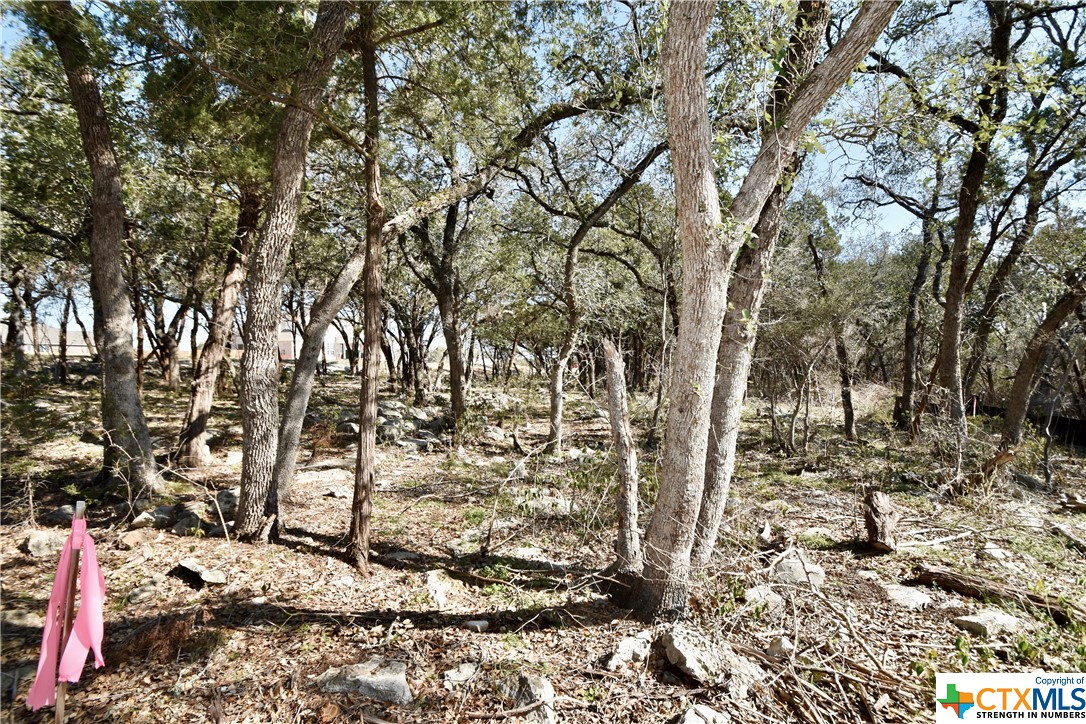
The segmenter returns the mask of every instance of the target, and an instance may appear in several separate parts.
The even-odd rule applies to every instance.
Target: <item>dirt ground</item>
[[[105,668],[88,670],[67,696],[71,722],[457,722],[493,718],[516,706],[501,694],[501,681],[520,674],[540,674],[554,685],[559,722],[664,722],[700,701],[742,722],[931,721],[936,671],[1086,671],[1086,626],[1057,624],[1051,611],[1005,601],[981,601],[942,589],[910,585],[917,564],[939,565],[1069,604],[1086,605],[1086,553],[1052,529],[1056,523],[1086,539],[1086,516],[1061,505],[1062,496],[1086,493],[1086,465],[1081,450],[1055,449],[1051,488],[1012,473],[1038,475],[1039,447],[1032,443],[991,482],[952,491],[938,477],[945,450],[930,438],[914,447],[886,424],[886,395],[874,389],[862,416],[860,443],[846,443],[828,418],[816,419],[806,453],[782,452],[771,442],[765,403],[752,404],[744,420],[739,467],[717,557],[695,580],[690,624],[763,668],[766,676],[741,696],[727,686],[692,681],[656,655],[612,672],[603,663],[619,642],[648,628],[611,604],[592,575],[610,563],[615,491],[605,401],[575,390],[567,407],[567,443],[560,460],[538,454],[546,424],[544,383],[538,379],[501,391],[483,386],[461,441],[424,450],[386,443],[380,449],[373,571],[365,578],[340,558],[348,525],[354,454],[349,436],[334,433],[337,415],[357,398],[356,382],[345,376],[322,377],[312,406],[324,417],[305,432],[298,477],[285,512],[287,532],[281,543],[253,546],[222,538],[150,529],[139,541],[122,541],[132,520],[124,494],[92,487],[101,448],[93,441],[98,395],[93,384],[59,387],[43,377],[4,384],[0,555],[3,607],[2,662],[4,721],[51,722],[52,710],[30,713],[23,704],[33,676],[57,555],[32,556],[19,548],[33,530],[67,530],[46,520],[56,507],[83,498],[107,584]],[[213,468],[169,471],[169,493],[153,503],[212,502],[217,492],[237,486],[241,459],[236,405],[216,403],[217,463]],[[327,669],[376,657],[403,662],[414,701],[393,707],[355,694],[322,693],[315,679]],[[887,491],[903,516],[898,551],[877,556],[866,547],[861,501],[868,484]],[[748,600],[747,589],[769,583],[774,563],[796,548],[826,571],[823,586],[772,584],[783,606]],[[178,429],[186,399],[150,380],[144,396],[154,439],[164,452]],[[1021,627],[984,638],[960,629],[952,619],[994,606],[1018,618]],[[225,584],[197,587],[175,567],[189,557],[225,575]],[[642,522],[647,524],[657,485],[654,453],[643,452]],[[889,600],[888,584],[921,590],[931,599],[915,610]],[[447,687],[442,674],[469,661],[479,666],[467,683]],[[633,417],[642,433],[651,413],[651,393],[635,394]],[[495,426],[514,431],[525,454],[486,432]],[[765,651],[781,637],[795,646],[778,657]],[[973,435],[985,441],[988,421],[973,419]],[[493,396],[517,401],[498,410],[486,407]],[[468,630],[475,620],[489,621],[484,632]]]

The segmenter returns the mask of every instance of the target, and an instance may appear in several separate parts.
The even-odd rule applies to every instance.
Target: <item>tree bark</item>
[[[640,574],[642,566],[640,533],[638,528],[639,472],[636,445],[630,428],[624,368],[621,355],[611,340],[604,338],[603,343],[608,389],[608,403],[611,426],[617,461],[618,490],[617,495],[617,536],[615,544],[616,562],[608,569],[612,575],[635,576]]]
[[[1051,342],[1064,322],[1086,299],[1086,272],[1079,270],[1071,280],[1071,288],[1049,309],[1048,313],[1031,338],[1016,371],[1009,396],[1007,400],[1001,448],[1007,449],[1020,442],[1037,371]]]
[[[661,473],[660,491],[645,542],[645,568],[633,601],[636,613],[644,618],[671,618],[686,612],[693,542],[704,485],[712,390],[726,304],[728,279],[739,248],[749,240],[752,230],[807,125],[871,47],[897,7],[897,2],[865,3],[840,41],[795,93],[784,112],[778,116],[775,132],[768,134],[733,201],[726,224],[722,216],[715,180],[705,81],[706,33],[717,3],[708,0],[671,4],[664,44],[663,71],[667,121],[675,181],[675,199],[679,236],[683,249],[684,292],[674,364]]]
[[[25,353],[26,337],[25,333],[26,323],[26,306],[24,297],[21,289],[25,284],[26,270],[23,264],[17,262],[12,265],[12,272],[8,282],[11,292],[11,308],[7,323],[8,329],[4,353],[12,359],[12,371],[15,376],[22,376],[26,371],[26,360]]]
[[[92,229],[90,238],[92,277],[101,314],[101,334],[96,336],[103,363],[102,418],[105,431],[104,472],[108,478],[121,477],[137,495],[158,489],[159,478],[148,430],[137,390],[132,345],[132,316],[129,304],[129,290],[121,267],[125,234],[125,209],[122,196],[121,174],[114,147],[107,115],[90,61],[90,49],[80,30],[83,20],[68,1],[27,5],[27,13],[38,22],[56,46],[66,74],[92,179],[91,209]]]
[[[891,552],[897,549],[896,529],[901,517],[900,512],[895,509],[891,499],[886,493],[872,489],[865,496],[863,509],[868,540],[868,544],[875,550],[881,552]]]
[[[365,103],[365,179],[367,214],[365,267],[363,272],[364,336],[359,410],[360,428],[356,464],[350,531],[346,552],[348,560],[365,573],[369,571],[369,545],[376,465],[376,428],[378,379],[380,350],[382,294],[381,262],[382,230],[385,223],[385,210],[381,194],[379,149],[380,113],[377,71],[377,51],[375,43],[375,5],[367,3],[363,7],[360,21],[362,30],[361,57]]]
[[[290,105],[284,111],[277,136],[271,171],[272,182],[266,218],[259,238],[254,246],[246,288],[247,313],[243,336],[245,341],[241,373],[241,408],[244,433],[241,490],[236,522],[236,535],[243,540],[254,540],[264,528],[267,507],[275,508],[272,481],[278,446],[278,392],[279,372],[277,334],[281,317],[282,284],[301,202],[307,150],[315,119],[309,112]],[[326,81],[343,40],[348,18],[354,9],[351,4],[322,0],[312,34],[312,56],[296,77],[293,86],[293,94],[303,106],[316,107],[325,91]]]
[[[180,444],[176,456],[178,463],[184,466],[195,467],[210,465],[213,461],[207,441],[207,428],[214,399],[221,363],[226,353],[238,298],[245,278],[246,262],[257,228],[262,205],[259,188],[249,185],[242,185],[236,229],[226,260],[223,278],[213,305],[208,336],[198,360],[194,360],[194,370],[188,409],[180,436]]]
[[[966,428],[961,368],[961,338],[969,259],[969,250],[980,200],[980,191],[989,161],[992,141],[1007,112],[1007,96],[1006,79],[1009,67],[1011,31],[1014,9],[1013,5],[990,1],[986,4],[991,30],[991,57],[988,63],[991,70],[978,97],[979,130],[973,135],[971,152],[964,171],[958,197],[958,214],[950,256],[950,269],[946,292],[939,356],[941,386],[947,391],[950,417],[956,424],[959,446],[964,443]]]

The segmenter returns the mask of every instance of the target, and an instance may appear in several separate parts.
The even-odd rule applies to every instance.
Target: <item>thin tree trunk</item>
[[[148,430],[137,391],[131,338],[133,321],[129,303],[129,290],[121,267],[125,233],[125,217],[120,170],[114,149],[108,118],[90,62],[91,52],[79,29],[82,18],[67,1],[26,6],[27,12],[45,31],[56,46],[66,73],[92,178],[91,214],[92,226],[90,242],[93,279],[101,312],[100,335],[96,334],[103,363],[102,418],[105,431],[104,472],[109,477],[120,476],[136,494],[157,490],[159,479]]]
[[[268,528],[265,522],[268,507],[275,508],[277,502],[272,482],[278,447],[278,393],[279,371],[277,335],[281,316],[282,285],[302,199],[305,162],[315,117],[301,108],[290,105],[284,109],[277,136],[271,174],[272,184],[264,227],[253,249],[246,289],[245,347],[241,368],[241,405],[244,434],[241,491],[236,522],[236,535],[243,540],[255,540]],[[327,78],[344,37],[348,18],[354,10],[351,4],[321,0],[311,38],[312,57],[295,78],[293,94],[304,106],[317,106],[325,91]]]
[[[93,360],[98,358],[98,352],[93,340],[81,318],[78,312],[78,305],[73,304],[72,311],[72,316],[76,324],[80,328],[81,335],[87,350],[88,357]]]
[[[16,262],[12,267],[12,274],[9,280],[12,304],[9,315],[5,354],[11,357],[13,362],[13,375],[20,376],[26,373],[25,345],[26,309],[25,300],[21,289],[25,282],[26,274],[25,266]]]
[[[1037,371],[1051,342],[1064,322],[1086,299],[1086,272],[1080,271],[1072,281],[1071,288],[1049,309],[1048,313],[1031,338],[1019,363],[1007,401],[1002,439],[1002,447],[1006,449],[1018,444],[1021,438]]]
[[[68,380],[68,372],[67,353],[68,349],[67,330],[68,323],[73,302],[73,295],[70,285],[65,294],[65,299],[60,320],[59,337],[59,359],[57,365],[57,378],[60,384],[67,384]]]
[[[934,227],[940,223],[935,217],[941,194],[944,175],[942,157],[936,159],[935,180],[928,212],[928,217],[922,220],[921,254],[908,298],[903,341],[903,374],[901,403],[896,412],[895,424],[900,429],[909,429],[915,409],[915,392],[919,374],[919,363],[918,340],[921,318],[921,305],[922,293],[928,279],[930,263],[936,235]]]
[[[835,315],[831,322],[831,326],[838,366],[844,423],[844,435],[847,440],[855,440],[854,422],[855,418],[852,400],[852,374],[849,356],[844,337],[845,332],[842,320]],[[824,261],[815,244],[813,237],[809,235],[807,239],[807,245],[812,254],[817,280],[823,299],[829,299],[830,295],[825,278]],[[807,443],[805,418],[805,429],[804,448],[806,452]]]
[[[241,191],[236,229],[226,260],[222,281],[213,304],[208,336],[198,361],[194,361],[194,369],[188,409],[180,436],[180,443],[176,456],[180,465],[192,467],[210,465],[213,461],[207,442],[207,428],[216,391],[220,367],[226,353],[239,294],[245,279],[246,261],[256,232],[261,210],[260,190],[254,186],[244,185]]]
[[[628,410],[626,386],[622,357],[611,340],[605,338],[602,343],[608,386],[608,405],[614,446],[616,451],[618,487],[616,504],[617,514],[617,537],[615,543],[616,562],[608,569],[611,576],[631,577],[639,575],[642,567],[641,541],[638,527],[639,475],[636,445],[630,428]]]
[[[346,554],[349,561],[365,573],[369,571],[369,545],[376,465],[376,432],[378,369],[380,353],[382,294],[381,262],[382,231],[385,221],[385,210],[381,193],[379,148],[380,114],[377,72],[377,51],[375,43],[376,5],[364,4],[361,15],[361,57],[365,103],[365,179],[367,210],[366,243],[367,250],[363,272],[364,344],[360,390],[360,427],[350,528]]]

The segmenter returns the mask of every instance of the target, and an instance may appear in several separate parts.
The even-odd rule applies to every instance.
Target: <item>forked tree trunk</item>
[[[67,77],[92,178],[91,214],[92,230],[90,238],[92,277],[101,314],[100,333],[95,335],[103,363],[102,415],[105,432],[104,472],[109,477],[121,477],[136,495],[158,489],[159,478],[148,430],[137,390],[132,345],[132,315],[129,303],[129,291],[121,266],[124,251],[125,217],[120,170],[114,149],[108,118],[90,62],[91,52],[79,29],[82,18],[67,1],[27,5],[27,12],[45,31],[56,46]]]
[[[57,379],[60,384],[67,384],[68,378],[68,365],[67,360],[68,354],[67,327],[73,302],[73,296],[70,285],[65,294],[65,299],[60,321],[59,336],[59,356],[57,364]]]
[[[241,405],[244,433],[241,490],[236,522],[236,535],[243,540],[254,540],[265,528],[266,509],[275,506],[272,482],[278,447],[278,395],[279,367],[277,335],[281,316],[282,284],[301,202],[306,157],[315,117],[300,107],[288,106],[284,111],[277,136],[271,174],[272,184],[264,226],[253,251],[246,287],[246,317],[241,375]],[[342,43],[348,19],[353,10],[352,4],[321,0],[311,38],[312,56],[296,77],[292,94],[303,106],[319,106],[336,55]]]
[[[617,496],[617,536],[615,544],[616,562],[607,570],[611,575],[624,577],[640,575],[642,566],[640,532],[638,528],[639,472],[636,446],[629,424],[626,384],[622,357],[611,340],[604,338],[603,343],[608,389],[608,405],[614,446],[616,451],[618,487]]]
[[[778,240],[787,192],[783,183],[777,185],[763,207],[754,230],[754,241],[745,245],[739,254],[728,294],[728,301],[718,353],[706,461],[705,482],[692,557],[695,566],[702,567],[708,563],[715,545],[726,505],[734,472],[740,419],[746,393],[760,314],[776,244]],[[814,65],[830,15],[829,3],[805,0],[798,8],[793,32],[782,69],[777,78],[766,111],[772,117],[784,109],[796,83],[810,72]],[[791,177],[798,173],[802,161],[794,155],[785,176]]]
[[[382,280],[381,275],[382,230],[385,222],[385,211],[381,193],[379,149],[380,115],[377,69],[377,51],[375,43],[375,5],[364,4],[361,15],[361,57],[365,103],[365,180],[367,211],[366,241],[367,251],[363,273],[364,333],[359,418],[360,429],[356,463],[351,521],[346,553],[349,561],[365,573],[369,571],[369,542],[376,470],[376,430],[378,378],[380,353]]]
[[[823,62],[796,91],[784,112],[775,120],[776,132],[768,134],[731,206],[726,223],[721,213],[712,157],[712,130],[708,114],[705,80],[706,34],[717,4],[710,0],[672,4],[669,8],[663,59],[664,92],[675,182],[675,198],[679,235],[683,248],[683,300],[674,363],[659,495],[645,541],[645,565],[633,601],[636,613],[645,619],[680,616],[687,608],[692,549],[704,485],[711,402],[717,355],[727,303],[727,283],[738,251],[748,238],[811,118],[844,81],[873,44],[896,9],[897,2],[864,3],[847,31]]]
[[[226,260],[225,269],[218,293],[214,301],[208,336],[198,360],[194,360],[194,370],[188,409],[180,436],[180,445],[176,455],[177,460],[182,466],[197,467],[211,464],[213,460],[207,441],[207,429],[218,380],[219,371],[227,349],[239,294],[245,279],[246,261],[258,225],[261,208],[261,199],[258,187],[244,185],[241,192],[236,229]]]
[[[1034,379],[1049,346],[1065,320],[1086,300],[1086,272],[1079,271],[1077,278],[1072,279],[1072,287],[1049,309],[1048,313],[1031,338],[1016,371],[1006,408],[1002,444],[1004,449],[1014,446],[1020,441],[1034,385]]]

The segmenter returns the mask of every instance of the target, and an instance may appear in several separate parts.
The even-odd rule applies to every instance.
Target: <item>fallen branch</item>
[[[906,582],[911,585],[932,585],[980,600],[1015,603],[1044,610],[1060,625],[1086,625],[1086,608],[1070,603],[1063,603],[1053,596],[1021,590],[1001,583],[939,567],[928,566],[921,564],[914,569],[914,578]]]

